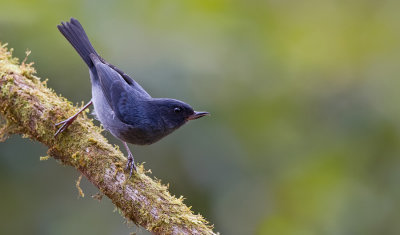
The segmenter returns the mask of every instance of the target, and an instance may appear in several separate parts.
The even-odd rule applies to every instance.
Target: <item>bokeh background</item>
[[[168,1],[116,1],[78,0],[61,1],[1,0],[0,41],[14,48],[14,55],[24,58],[26,48],[32,51],[28,61],[34,61],[40,78],[48,78],[48,86],[77,104],[91,100],[88,69],[73,49],[57,30],[56,24],[73,16],[81,21],[97,51],[107,60],[130,74],[155,97],[169,97],[184,100],[199,110],[211,111],[212,116],[191,122],[170,136],[153,145],[145,147],[131,147],[137,160],[152,170],[153,176],[169,184],[172,193],[186,198],[185,202],[215,225],[215,230],[227,234],[400,234],[400,91],[400,2],[395,0],[311,1],[224,1],[220,0]],[[105,196],[100,202],[90,197],[99,191],[84,179],[81,186],[86,196],[79,199],[75,183],[79,175],[75,169],[60,165],[56,160],[39,161],[39,157],[46,155],[46,147],[15,135],[0,145],[0,234],[127,234],[131,232],[148,233],[125,222]],[[119,144],[111,135],[107,134],[111,142]]]

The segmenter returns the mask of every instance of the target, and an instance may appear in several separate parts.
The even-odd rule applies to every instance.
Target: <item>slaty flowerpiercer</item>
[[[132,175],[132,170],[136,168],[133,156],[126,143],[141,145],[148,145],[157,141],[171,133],[190,120],[194,120],[209,114],[208,112],[195,112],[191,106],[179,100],[166,98],[153,98],[132,78],[115,66],[107,62],[101,57],[100,57],[91,44],[83,28],[77,19],[71,18],[70,22],[62,22],[58,27],[59,30],[75,49],[89,68],[92,87],[92,97],[91,101],[75,114],[69,118],[56,124],[56,126],[61,126],[54,135],[56,136],[65,130],[76,119],[77,115],[92,104],[94,105],[94,113],[105,129],[107,130],[114,136],[122,141],[128,153],[128,159],[126,168]]]

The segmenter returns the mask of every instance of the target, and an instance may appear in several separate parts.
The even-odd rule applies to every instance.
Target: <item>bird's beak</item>
[[[186,119],[191,120],[192,120],[200,118],[207,115],[211,115],[210,114],[209,112],[201,112],[195,111],[194,114],[193,114]]]

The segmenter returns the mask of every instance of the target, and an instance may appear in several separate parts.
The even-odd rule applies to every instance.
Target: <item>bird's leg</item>
[[[59,133],[60,133],[67,129],[69,125],[71,125],[75,119],[76,119],[78,115],[92,104],[92,100],[89,102],[76,113],[72,116],[65,120],[55,124],[56,127],[62,125],[57,131],[54,135],[55,138]]]
[[[131,177],[133,169],[136,171],[137,171],[136,168],[133,156],[126,142],[124,140],[123,143],[128,153],[127,164],[125,170],[130,170],[130,174],[129,178]]]

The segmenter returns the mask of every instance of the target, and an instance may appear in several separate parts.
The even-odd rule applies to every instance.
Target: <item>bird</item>
[[[62,22],[57,27],[62,34],[69,42],[77,52],[89,68],[91,84],[92,96],[91,100],[72,116],[63,121],[55,124],[58,129],[53,136],[56,137],[67,129],[73,122],[81,112],[93,104],[95,117],[99,120],[105,130],[109,131],[113,136],[122,141],[125,148],[128,154],[127,158],[127,162],[125,170],[129,171],[130,178],[134,169],[136,173],[136,167],[133,155],[128,147],[127,143],[138,145],[150,145],[170,134],[189,121],[209,115],[209,112],[201,111],[196,111],[188,104],[180,100],[167,98],[154,98],[147,93],[145,89],[132,78],[120,69],[104,60],[95,50],[90,42],[85,30],[77,19],[71,17],[70,21]]]

